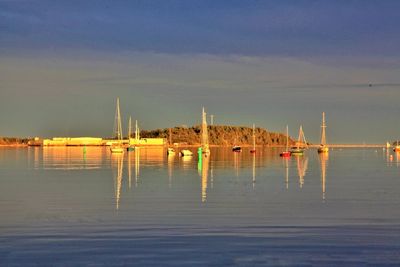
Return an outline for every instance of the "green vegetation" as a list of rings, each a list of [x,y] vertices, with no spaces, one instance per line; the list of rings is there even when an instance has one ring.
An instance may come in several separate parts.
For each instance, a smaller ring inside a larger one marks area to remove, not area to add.
[[[235,145],[239,145],[243,146],[252,145],[252,127],[230,126],[208,126],[209,140],[210,145],[230,146]],[[175,127],[171,129],[172,133],[172,143],[184,143],[190,145],[200,144],[201,126],[194,126],[192,127]],[[270,146],[283,146],[286,142],[286,135],[279,133],[269,132],[265,129],[261,128],[256,128],[255,131],[257,145]],[[141,134],[141,138],[165,138],[169,141],[169,128],[164,129],[159,129],[147,131],[142,129]],[[294,141],[290,139],[289,143],[294,145]]]

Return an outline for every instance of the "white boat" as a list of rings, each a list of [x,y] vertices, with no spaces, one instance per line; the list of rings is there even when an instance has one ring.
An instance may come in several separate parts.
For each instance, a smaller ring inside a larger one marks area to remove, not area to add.
[[[128,135],[128,147],[126,149],[129,153],[129,151],[133,151],[135,150],[135,146],[134,145],[130,145],[131,135],[132,131],[130,130],[132,129],[131,122],[131,117],[129,117]]]
[[[169,147],[167,150],[167,155],[174,155],[175,153],[175,152],[174,148]]]
[[[122,144],[122,128],[120,111],[119,102],[119,98],[117,98],[117,103],[115,117],[114,128],[114,132],[116,136],[117,142],[113,143],[114,144],[110,147],[110,151],[113,153],[122,153],[124,152],[124,148]]]
[[[320,147],[318,149],[318,153],[328,153],[329,151],[329,149],[327,145],[326,144],[326,135],[325,131],[326,127],[325,118],[325,114],[323,111],[322,116],[321,134],[321,140]]]
[[[297,139],[296,146],[294,147],[292,147],[290,151],[292,155],[303,155],[306,148],[308,148],[307,142],[305,138],[304,131],[303,133],[302,125],[300,125],[298,140]]]
[[[180,156],[193,156],[193,152],[189,150],[185,149],[184,149],[180,151]]]

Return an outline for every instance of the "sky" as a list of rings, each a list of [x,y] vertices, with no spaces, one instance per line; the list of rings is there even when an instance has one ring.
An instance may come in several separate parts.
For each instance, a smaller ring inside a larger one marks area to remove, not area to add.
[[[400,89],[400,22],[400,1],[339,1],[206,1],[150,1],[8,1],[0,0],[0,136],[112,136],[116,97],[120,97],[124,130],[129,116],[138,120],[142,130],[201,123],[201,107],[214,116],[214,124],[249,125],[254,124],[272,131],[283,131],[288,123],[291,136],[296,136],[301,123],[308,140],[317,144],[320,132],[321,112],[326,111],[328,143],[381,143],[398,138],[400,134],[398,124]]]

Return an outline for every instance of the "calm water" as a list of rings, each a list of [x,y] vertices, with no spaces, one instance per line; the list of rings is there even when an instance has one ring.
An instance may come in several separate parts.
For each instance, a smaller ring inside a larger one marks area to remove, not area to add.
[[[0,266],[121,266],[125,265],[162,266],[266,266],[302,266],[319,265],[366,266],[400,266],[400,156],[378,149],[343,150],[335,149],[326,156],[319,156],[314,149],[301,157],[293,157],[287,160],[278,157],[278,150],[263,150],[252,156],[247,149],[240,153],[233,153],[228,149],[213,149],[210,157],[199,162],[197,155],[190,158],[167,156],[164,149],[142,149],[121,155],[111,155],[106,148],[88,147],[85,153],[83,148],[0,148]]]

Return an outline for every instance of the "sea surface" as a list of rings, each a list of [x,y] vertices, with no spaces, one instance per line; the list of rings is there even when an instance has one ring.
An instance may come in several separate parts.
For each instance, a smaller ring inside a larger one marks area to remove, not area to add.
[[[247,148],[240,154],[225,148],[212,148],[210,156],[199,159],[194,148],[194,157],[167,156],[165,148],[143,148],[117,155],[102,147],[31,147],[26,148],[0,148],[0,266],[400,266],[400,156],[384,149],[333,149],[326,155],[318,155],[316,150],[309,149],[305,155],[287,159],[279,158],[279,149],[260,149],[252,155]]]

